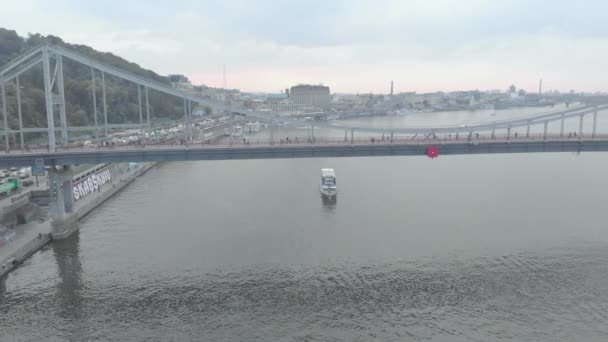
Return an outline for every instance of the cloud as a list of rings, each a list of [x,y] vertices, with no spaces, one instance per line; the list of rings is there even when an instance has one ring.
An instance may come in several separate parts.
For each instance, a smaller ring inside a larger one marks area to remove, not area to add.
[[[22,34],[33,32],[57,35],[70,42],[90,45],[98,49],[115,53],[161,73],[183,73],[202,83],[217,86],[222,85],[221,66],[227,64],[229,85],[251,91],[276,91],[300,82],[325,83],[337,91],[382,92],[392,78],[405,90],[429,91],[439,89],[505,88],[510,82],[533,90],[541,76],[550,87],[561,89],[607,90],[600,76],[607,71],[603,62],[608,56],[608,26],[601,24],[608,5],[605,1],[580,1],[575,4],[560,0],[552,1],[412,0],[408,1],[394,0],[313,0],[297,2],[272,0],[180,1],[126,1],[108,0],[102,3],[71,0],[57,0],[51,3],[40,0],[22,0],[4,4],[0,17],[1,24]]]

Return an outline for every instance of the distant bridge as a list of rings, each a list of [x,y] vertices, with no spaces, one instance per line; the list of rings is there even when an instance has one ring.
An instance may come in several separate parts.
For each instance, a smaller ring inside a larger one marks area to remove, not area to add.
[[[564,135],[564,122],[566,118],[579,117],[580,121],[579,128],[579,134],[583,135],[583,120],[586,115],[593,114],[593,124],[592,135],[596,135],[597,125],[597,116],[599,111],[608,110],[608,104],[604,104],[592,105],[582,105],[562,110],[558,110],[529,116],[516,118],[467,124],[444,126],[412,127],[375,127],[355,126],[342,124],[337,121],[321,125],[330,128],[344,130],[352,130],[360,132],[368,132],[390,134],[443,134],[470,133],[491,131],[494,132],[501,129],[505,129],[509,131],[513,128],[522,127],[527,127],[527,135],[530,135],[530,127],[534,125],[544,125],[545,133],[549,122],[561,121],[560,135]]]

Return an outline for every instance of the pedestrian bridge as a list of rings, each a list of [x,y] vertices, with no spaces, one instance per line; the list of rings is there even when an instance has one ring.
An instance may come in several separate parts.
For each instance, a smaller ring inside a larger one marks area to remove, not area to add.
[[[39,165],[43,163],[48,166],[107,163],[213,160],[308,158],[343,157],[400,156],[427,156],[430,147],[437,148],[440,156],[447,155],[558,152],[608,152],[608,135],[597,135],[593,137],[565,137],[558,135],[535,135],[527,137],[517,138],[506,136],[457,138],[413,139],[387,139],[383,141],[378,139],[336,140],[328,139],[311,142],[275,144],[270,141],[253,143],[227,144],[163,144],[143,146],[130,145],[107,148],[75,148],[50,152],[43,150],[19,151],[0,154],[0,168]]]

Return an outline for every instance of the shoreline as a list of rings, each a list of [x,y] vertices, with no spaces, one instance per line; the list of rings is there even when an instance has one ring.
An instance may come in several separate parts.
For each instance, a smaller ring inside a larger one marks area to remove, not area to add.
[[[19,241],[15,241],[11,251],[4,256],[0,256],[0,279],[1,279],[15,269],[26,260],[45,246],[55,240],[65,239],[78,230],[79,226],[77,223],[115,195],[124,189],[136,179],[144,174],[158,163],[142,163],[134,170],[125,174],[119,175],[106,189],[77,207],[69,219],[71,223],[67,229],[61,232],[53,232],[51,219],[50,218],[41,223],[35,222],[28,223],[22,229],[29,229],[29,238],[24,238]],[[116,166],[119,170],[121,166]]]

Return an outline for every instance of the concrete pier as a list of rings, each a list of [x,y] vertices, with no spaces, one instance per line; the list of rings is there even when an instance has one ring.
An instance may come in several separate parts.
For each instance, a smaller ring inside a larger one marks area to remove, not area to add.
[[[112,181],[102,186],[98,194],[94,196],[84,198],[74,204],[73,211],[71,214],[64,217],[62,222],[53,224],[52,238],[55,240],[65,239],[78,229],[77,221],[81,219],[104,202],[120,191],[138,177],[147,171],[155,165],[154,163],[147,163],[145,164],[138,164],[138,168],[134,169],[130,169],[120,166],[112,171],[113,175]]]
[[[94,193],[75,201],[72,195],[72,183],[73,169],[61,170],[49,178],[49,186],[53,187],[52,180],[57,184],[68,184],[69,188],[57,187],[54,194],[59,198],[60,192],[64,197],[53,203],[54,189],[49,189],[50,202],[49,207],[49,218],[42,222],[32,222],[18,226],[16,239],[10,244],[0,248],[0,277],[6,274],[47,244],[53,240],[58,240],[67,238],[79,228],[78,221],[84,217],[110,198],[123,189],[138,177],[153,167],[156,163],[143,163],[136,166],[127,164],[112,165],[112,180],[102,186]],[[23,197],[30,198],[35,195],[39,195],[45,191],[36,190]],[[52,223],[53,219],[60,220]]]

